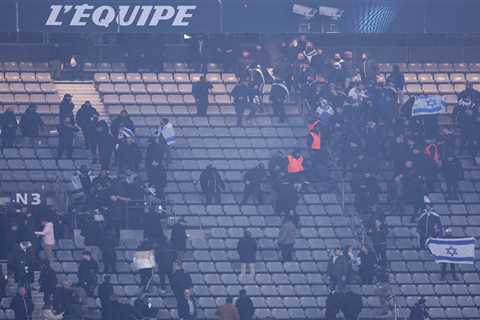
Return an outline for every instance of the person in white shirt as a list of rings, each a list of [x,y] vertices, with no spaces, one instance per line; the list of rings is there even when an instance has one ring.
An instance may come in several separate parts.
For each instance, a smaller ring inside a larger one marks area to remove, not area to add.
[[[54,259],[53,250],[55,243],[54,227],[53,223],[49,221],[46,219],[42,219],[41,223],[43,227],[43,229],[44,230],[35,232],[36,236],[42,236],[42,241],[43,247],[46,257],[50,262]]]
[[[168,118],[162,118],[161,120],[159,133],[163,136],[168,147],[166,157],[168,163],[170,160],[171,148],[172,148],[176,141],[176,137],[175,130],[172,123],[170,122]]]

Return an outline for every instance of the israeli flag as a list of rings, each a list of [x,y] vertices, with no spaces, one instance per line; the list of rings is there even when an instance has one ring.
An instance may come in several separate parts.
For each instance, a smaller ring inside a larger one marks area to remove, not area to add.
[[[437,95],[420,95],[415,97],[415,101],[412,110],[412,116],[429,115],[433,115],[446,112],[447,103],[441,96]]]
[[[473,264],[475,256],[475,238],[471,237],[467,238],[430,238],[426,240],[426,245],[429,249],[434,257],[436,263],[443,263],[466,264]]]

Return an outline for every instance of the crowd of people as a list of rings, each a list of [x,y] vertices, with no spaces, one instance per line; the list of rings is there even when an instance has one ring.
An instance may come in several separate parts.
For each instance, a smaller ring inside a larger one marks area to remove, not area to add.
[[[385,79],[380,77],[377,63],[365,52],[357,62],[350,51],[327,57],[319,47],[304,34],[284,42],[279,49],[281,59],[273,62],[261,43],[252,50],[243,50],[237,59],[227,47],[219,48],[226,70],[235,72],[239,81],[231,93],[239,126],[244,125],[244,114],[248,110],[247,121],[264,110],[266,84],[271,83],[270,101],[274,115],[282,122],[288,121],[286,106],[294,101],[308,117],[305,132],[305,148],[275,152],[267,164],[260,163],[244,173],[245,186],[241,203],[265,204],[267,184],[275,213],[283,217],[277,241],[282,261],[295,261],[295,240],[298,235],[299,221],[295,208],[301,196],[312,182],[323,182],[328,192],[336,192],[336,178],[330,172],[339,170],[341,181],[349,181],[354,197],[354,209],[362,221],[364,237],[357,256],[351,246],[332,249],[327,270],[330,292],[327,302],[327,319],[334,319],[340,310],[349,319],[357,319],[362,307],[361,297],[350,289],[350,283],[377,284],[384,315],[391,312],[388,270],[386,212],[408,216],[418,229],[421,250],[429,236],[453,237],[451,229],[443,225],[428,200],[428,194],[441,189],[440,174],[446,181],[446,200],[455,201],[459,195],[459,183],[463,178],[463,169],[459,158],[466,150],[475,163],[480,141],[478,116],[480,93],[469,84],[459,95],[459,102],[454,111],[456,131],[441,128],[436,115],[412,117],[413,98],[402,95],[406,80],[397,65]],[[170,240],[164,235],[161,214],[150,208],[144,215],[145,240],[138,248],[134,263],[140,275],[143,292],[132,306],[115,296],[109,275],[116,272],[116,248],[119,243],[119,229],[126,224],[121,212],[122,204],[152,195],[164,205],[166,198],[167,171],[175,141],[175,129],[169,119],[163,118],[151,136],[144,156],[135,135],[135,125],[125,109],[109,124],[87,100],[75,114],[71,95],[66,94],[59,107],[57,158],[72,158],[75,142],[80,135],[91,155],[92,163],[99,162],[101,169],[97,177],[84,165],[71,181],[81,211],[89,211],[82,228],[86,245],[98,246],[102,254],[104,281],[98,286],[99,265],[90,251],[83,252],[78,268],[78,284],[58,283],[50,262],[54,260],[55,229],[52,216],[36,216],[33,222],[29,208],[20,208],[21,219],[8,224],[12,241],[8,242],[9,270],[20,288],[12,304],[18,320],[28,319],[33,309],[30,293],[34,270],[41,269],[40,283],[45,299],[44,315],[46,319],[61,319],[63,315],[81,318],[85,311],[87,297],[97,294],[101,302],[103,319],[143,318],[156,311],[147,302],[154,272],[159,274],[161,292],[166,292],[166,278],[176,299],[179,319],[196,319],[197,307],[191,276],[182,268],[182,259],[188,247],[185,221],[180,219],[173,225]],[[15,147],[17,126],[29,144],[36,146],[45,125],[32,104],[21,116],[19,126],[12,109],[7,109],[1,117],[2,148]],[[214,165],[208,165],[201,173],[199,183],[206,204],[219,204],[227,183]],[[235,301],[230,296],[216,312],[219,319],[252,319],[255,311],[251,300],[242,289]],[[242,277],[255,275],[257,241],[246,229],[237,246]],[[208,96],[212,86],[204,76],[192,88],[199,117],[208,115]],[[381,203],[379,179],[386,164],[394,172],[388,184],[388,206]],[[423,304],[420,300],[412,311],[412,320],[424,319]],[[207,61],[197,57],[191,63],[202,65]],[[148,186],[138,172],[145,168]],[[446,276],[447,264],[442,264],[442,281]],[[110,176],[113,163],[118,173],[115,177]],[[40,260],[40,242],[43,247],[44,259]],[[456,279],[455,267],[451,265],[452,277]]]

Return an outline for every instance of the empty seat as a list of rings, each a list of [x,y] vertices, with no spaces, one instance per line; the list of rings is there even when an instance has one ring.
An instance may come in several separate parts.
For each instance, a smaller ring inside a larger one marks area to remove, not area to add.
[[[24,72],[20,74],[21,80],[24,82],[36,82],[37,80],[35,74],[36,73],[30,72]]]
[[[18,63],[13,61],[11,62],[5,62],[3,63],[3,67],[5,71],[18,71],[19,69]]]
[[[50,73],[43,72],[39,72],[36,74],[36,78],[38,82],[50,82],[52,80],[51,77]]]
[[[5,76],[6,81],[11,82],[20,82],[21,80],[20,74],[17,72],[7,72],[6,71]]]
[[[420,72],[424,71],[423,66],[421,63],[409,63],[408,66],[408,70],[414,72]]]
[[[111,72],[110,77],[111,82],[115,83],[122,82],[126,82],[125,74],[121,73],[112,73]]]
[[[113,72],[123,72],[127,71],[127,68],[125,63],[121,63],[116,62],[118,63],[112,63],[111,67]]]
[[[236,75],[233,73],[223,73],[222,75],[222,79],[224,83],[236,83],[238,81]]]
[[[437,86],[434,84],[423,84],[422,87],[423,92],[426,94],[434,94],[438,93]]]
[[[130,85],[130,89],[132,93],[147,93],[147,91],[145,85],[142,83],[135,83]]]
[[[97,82],[110,82],[110,77],[108,73],[95,73],[94,76],[94,81]],[[37,73],[37,77],[38,79],[38,75]]]
[[[454,90],[453,85],[449,84],[439,84],[438,87],[438,91],[441,93],[446,94],[450,94],[454,93]]]
[[[99,62],[101,63],[97,63],[96,68],[100,71],[112,71],[112,67],[110,63],[106,62]]]
[[[46,83],[40,83],[40,85],[42,92],[47,93],[52,93],[56,92],[56,88],[54,84],[49,82],[44,82]]]
[[[468,64],[464,63],[454,63],[454,71],[457,72],[467,72],[468,70]]]
[[[157,84],[147,84],[146,86],[146,90],[150,93],[163,93],[163,89],[161,84],[155,83]]]
[[[480,74],[478,73],[467,73],[466,78],[467,81],[476,83],[480,82]]]
[[[118,83],[114,85],[115,91],[115,92],[120,94],[123,93],[130,93],[130,85],[125,83]]]
[[[438,70],[441,71],[446,72],[450,72],[454,71],[454,69],[451,63],[441,63],[439,64],[438,65]]]
[[[457,83],[459,84],[454,84],[454,91],[457,93],[459,93],[463,91],[464,89],[465,91],[466,85],[463,83]]]
[[[190,82],[190,79],[188,74],[186,73],[175,73],[174,76],[174,80],[177,82],[181,83],[185,83]]]
[[[108,93],[113,93],[115,92],[115,88],[113,84],[109,83],[100,83],[98,87],[98,91],[103,94]]]
[[[227,93],[226,88],[224,84],[216,83],[214,85],[213,83],[212,93],[219,94],[225,94]]]
[[[472,71],[476,72],[480,72],[480,63],[470,63],[469,66],[469,70]]]
[[[450,81],[449,77],[447,73],[438,73],[434,74],[434,81],[437,83],[449,83]]]
[[[433,63],[425,63],[423,66],[424,71],[429,71],[433,72],[437,71],[437,64]]]
[[[154,73],[143,73],[141,74],[143,82],[148,83],[154,83],[158,82],[158,79],[156,74]]]
[[[418,79],[420,83],[430,83],[434,82],[433,79],[432,74],[430,73],[421,73],[419,74],[418,75]]]
[[[208,79],[206,80],[213,83],[218,82],[222,82],[222,79],[220,74],[218,73],[208,73],[206,78]]]
[[[140,73],[127,73],[126,76],[126,80],[129,82],[143,82],[142,77]]]
[[[175,81],[171,73],[159,73],[157,77],[159,82],[168,83],[174,83]]]
[[[23,83],[11,83],[10,86],[10,91],[16,93],[24,93],[25,91],[25,87]]]
[[[405,73],[404,76],[405,79],[405,83],[416,83],[418,82],[417,75],[414,73]]]
[[[424,91],[422,91],[422,87],[418,84],[407,84],[406,87],[407,92],[410,93],[416,94],[420,94]]]
[[[178,88],[176,84],[164,84],[163,87],[163,92],[168,93],[178,93]]]

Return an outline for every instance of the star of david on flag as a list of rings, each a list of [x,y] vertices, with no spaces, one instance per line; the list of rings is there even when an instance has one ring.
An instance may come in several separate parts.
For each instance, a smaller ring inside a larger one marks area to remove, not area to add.
[[[412,116],[427,115],[433,115],[446,112],[447,103],[441,96],[437,95],[420,95],[415,97],[415,101],[412,110]]]
[[[475,238],[471,237],[469,238],[431,238],[427,239],[426,244],[427,248],[429,248],[434,258],[436,263],[444,263],[467,264],[473,264],[475,257]]]

